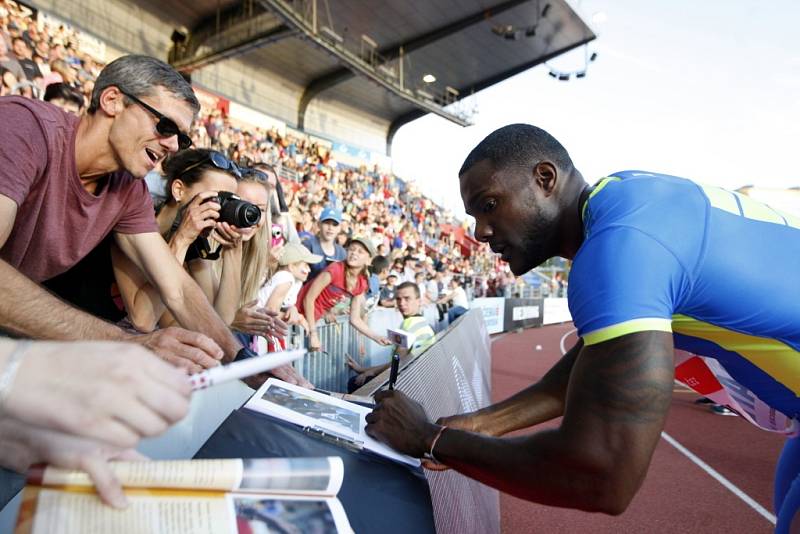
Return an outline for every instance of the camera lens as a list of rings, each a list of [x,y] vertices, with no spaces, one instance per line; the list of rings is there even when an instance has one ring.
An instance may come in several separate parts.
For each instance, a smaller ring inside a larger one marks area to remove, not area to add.
[[[242,224],[236,224],[236,226],[243,227],[248,227],[257,225],[259,223],[261,216],[261,212],[259,208],[251,203],[243,202],[243,204],[238,215]]]
[[[245,228],[254,226],[258,224],[261,218],[261,210],[255,205],[241,199],[237,196],[230,193],[220,193],[220,202],[221,206],[219,220],[221,222],[226,222],[239,228]]]

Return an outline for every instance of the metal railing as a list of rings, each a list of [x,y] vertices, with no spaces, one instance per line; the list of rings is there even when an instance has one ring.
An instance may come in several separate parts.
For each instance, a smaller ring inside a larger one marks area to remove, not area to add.
[[[336,322],[317,326],[317,330],[322,350],[307,353],[302,360],[297,361],[294,365],[297,371],[319,388],[331,391],[342,392],[347,392],[347,383],[350,373],[345,361],[348,355],[362,365],[368,365],[366,357],[366,346],[369,340],[351,326],[347,316],[338,316]],[[305,333],[301,328],[297,328],[292,337],[298,340],[292,347],[301,347],[305,345]]]
[[[346,392],[348,380],[352,373],[346,363],[347,356],[351,357],[360,365],[366,367],[387,363],[391,357],[392,347],[380,346],[356,330],[349,322],[349,315],[337,316],[335,323],[318,323],[317,330],[320,340],[321,350],[307,353],[303,359],[294,363],[294,368],[318,388],[336,392]],[[368,314],[367,321],[373,331],[384,334],[387,328],[397,328],[403,319],[398,312],[392,309],[378,308]],[[286,343],[288,349],[305,347],[306,339],[304,329],[293,326]],[[435,326],[437,313],[434,307],[426,307],[423,311],[430,324]]]

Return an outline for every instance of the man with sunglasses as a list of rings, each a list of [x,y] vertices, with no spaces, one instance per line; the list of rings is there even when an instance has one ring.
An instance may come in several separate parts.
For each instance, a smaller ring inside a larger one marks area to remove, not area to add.
[[[194,371],[216,365],[221,358],[233,359],[241,347],[200,290],[172,256],[155,223],[153,206],[143,178],[169,155],[192,144],[187,133],[200,107],[190,85],[170,66],[152,57],[124,56],[109,64],[98,77],[87,114],[80,118],[69,115],[46,103],[15,97],[0,99],[0,164],[0,303],[0,329],[31,338],[68,340],[83,339],[132,340],[150,347],[166,360]],[[69,270],[111,233],[122,251],[148,276],[179,323],[190,331],[172,327],[143,336],[131,336],[117,327],[71,307],[51,295],[38,284]]]

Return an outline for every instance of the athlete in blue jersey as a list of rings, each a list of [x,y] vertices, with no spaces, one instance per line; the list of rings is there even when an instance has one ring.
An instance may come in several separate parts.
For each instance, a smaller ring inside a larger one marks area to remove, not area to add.
[[[508,493],[540,503],[617,514],[624,511],[643,481],[669,409],[674,378],[731,407],[762,428],[795,437],[800,409],[800,220],[741,195],[681,178],[642,171],[619,172],[590,187],[577,171],[564,147],[544,130],[519,123],[499,129],[482,141],[468,156],[459,174],[465,209],[476,218],[475,236],[504,258],[518,276],[556,255],[574,260],[569,282],[569,306],[581,340],[537,383],[502,402],[475,412],[446,418],[434,424],[427,421],[421,408],[397,391],[378,394],[379,406],[368,418],[367,432],[406,453],[428,457]],[[777,532],[788,532],[800,501],[800,447],[790,438],[779,463],[776,485]],[[560,427],[509,440],[498,437],[563,415]]]

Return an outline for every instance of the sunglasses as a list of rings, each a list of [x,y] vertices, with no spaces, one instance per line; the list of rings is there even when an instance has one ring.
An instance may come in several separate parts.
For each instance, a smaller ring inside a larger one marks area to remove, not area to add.
[[[135,96],[120,88],[120,92],[150,113],[158,119],[156,126],[156,130],[158,134],[164,137],[168,137],[177,136],[179,148],[183,151],[192,145],[192,140],[186,133],[182,132],[174,121],[157,110],[144,102]]]
[[[249,167],[239,167],[242,178],[251,178],[260,183],[268,184],[268,176],[263,172],[259,170]]]
[[[221,170],[230,172],[239,179],[241,179],[242,175],[240,168],[232,161],[220,153],[215,151],[210,151],[206,157],[186,167],[178,174],[179,176],[183,175],[189,171],[202,165],[209,162],[215,167]]]

